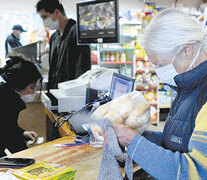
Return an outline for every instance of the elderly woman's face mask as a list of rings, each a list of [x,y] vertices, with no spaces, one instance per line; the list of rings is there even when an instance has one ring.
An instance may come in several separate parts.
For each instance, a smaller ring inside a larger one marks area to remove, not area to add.
[[[171,85],[175,87],[177,87],[177,86],[174,80],[174,77],[179,74],[175,68],[173,64],[173,63],[175,60],[175,59],[179,53],[177,53],[172,60],[171,63],[165,66],[159,68],[155,68],[155,71],[157,75],[161,82],[162,81],[164,83]],[[200,53],[201,45],[200,45],[196,55],[193,60],[189,67],[188,67],[186,71],[190,70],[198,57],[199,53]]]

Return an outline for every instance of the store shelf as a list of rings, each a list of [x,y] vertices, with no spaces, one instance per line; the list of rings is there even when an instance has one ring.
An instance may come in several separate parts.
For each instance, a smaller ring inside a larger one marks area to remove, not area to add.
[[[150,103],[150,107],[151,106],[157,107],[157,103]]]
[[[105,61],[107,62],[102,62],[102,65],[119,65],[130,64],[134,63],[132,61],[120,62],[115,62]]]
[[[156,72],[153,70],[148,71],[144,70],[137,70],[136,72],[137,74],[148,73],[154,74]]]
[[[120,20],[120,25],[140,25],[143,23],[140,21],[130,21]]]
[[[108,68],[106,67],[111,68],[118,68],[122,66],[128,65],[132,65],[134,63],[132,61],[120,62],[113,62],[107,61],[105,62],[101,62],[101,66],[104,67]]]
[[[105,48],[100,51],[134,51],[134,49],[130,49],[120,48]]]
[[[144,87],[138,86],[137,85],[136,90],[141,91],[146,91],[157,90],[157,86],[153,87],[146,88]]]
[[[171,107],[170,103],[169,105],[159,105],[159,109],[170,109]]]
[[[146,59],[142,57],[136,57],[136,61],[147,61],[149,60],[144,60]]]
[[[119,37],[124,38],[132,38],[133,39],[137,37],[139,35],[130,36],[132,35],[122,35]]]

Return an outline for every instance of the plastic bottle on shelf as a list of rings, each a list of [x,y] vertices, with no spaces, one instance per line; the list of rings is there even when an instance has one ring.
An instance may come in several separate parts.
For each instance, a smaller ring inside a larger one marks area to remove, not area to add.
[[[102,60],[101,58],[102,61],[106,61],[106,53],[104,52],[102,52]]]
[[[116,62],[120,62],[120,53],[117,51],[115,55],[115,60]]]
[[[109,52],[106,52],[105,59],[105,61],[109,61],[110,60],[110,56]]]
[[[111,61],[111,52],[108,53],[109,55],[108,61]]]
[[[115,52],[112,52],[111,55],[110,60],[113,62],[115,62]]]
[[[121,57],[121,62],[126,62],[126,53],[124,52],[122,52]]]

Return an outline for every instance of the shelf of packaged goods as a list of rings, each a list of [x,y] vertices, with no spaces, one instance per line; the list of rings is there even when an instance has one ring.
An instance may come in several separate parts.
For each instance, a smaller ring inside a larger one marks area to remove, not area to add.
[[[150,107],[151,106],[157,107],[157,103],[150,103]]]
[[[144,61],[148,62],[149,60],[142,57],[136,57],[136,61]]]
[[[136,37],[140,35],[120,35],[121,38],[128,38],[131,39],[129,38],[133,39],[136,38],[138,38]]]
[[[124,64],[130,65],[134,62],[130,61],[122,62],[119,62],[105,61],[100,63],[103,65],[126,65]]]
[[[157,86],[150,87],[146,88],[141,86],[137,86],[136,89],[136,90],[141,91],[146,91],[157,90]]]
[[[144,70],[136,70],[136,74],[149,73],[154,74],[156,72],[153,70],[148,71]]]
[[[107,61],[103,61],[105,62],[102,62],[102,64],[132,64],[133,62],[132,61],[120,62]]]
[[[170,109],[171,107],[170,103],[169,105],[159,105],[159,109]]]
[[[120,25],[124,26],[125,24],[126,26],[133,25],[140,25],[143,23],[140,21],[130,21],[120,20]]]
[[[136,61],[148,61],[144,59],[146,58],[140,57],[136,57]]]
[[[104,48],[100,51],[104,52],[102,51],[134,51],[134,49],[133,48],[129,49],[128,47],[128,49],[122,48]]]

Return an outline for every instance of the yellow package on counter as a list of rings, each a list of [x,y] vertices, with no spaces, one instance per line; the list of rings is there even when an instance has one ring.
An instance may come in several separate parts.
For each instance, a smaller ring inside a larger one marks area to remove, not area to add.
[[[15,170],[12,174],[21,179],[28,180],[73,180],[75,176],[76,170],[74,172],[72,168],[64,166],[63,165],[50,163],[46,161],[42,161],[42,162],[37,163],[21,169]]]

